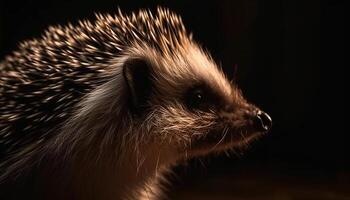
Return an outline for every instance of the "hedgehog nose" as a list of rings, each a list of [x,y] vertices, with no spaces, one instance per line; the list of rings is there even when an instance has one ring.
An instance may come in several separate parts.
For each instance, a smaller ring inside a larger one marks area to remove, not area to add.
[[[258,127],[260,130],[265,132],[270,130],[272,126],[272,120],[270,116],[266,113],[262,111],[260,111],[260,110],[256,112],[256,118]]]

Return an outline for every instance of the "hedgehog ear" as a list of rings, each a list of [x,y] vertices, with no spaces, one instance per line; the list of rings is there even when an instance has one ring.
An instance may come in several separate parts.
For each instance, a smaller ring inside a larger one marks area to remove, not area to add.
[[[132,104],[132,110],[135,112],[139,112],[145,109],[147,105],[147,101],[149,96],[151,92],[150,67],[149,63],[141,58],[136,58],[138,59],[130,59],[125,62],[123,68],[123,75],[130,93],[130,96]]]

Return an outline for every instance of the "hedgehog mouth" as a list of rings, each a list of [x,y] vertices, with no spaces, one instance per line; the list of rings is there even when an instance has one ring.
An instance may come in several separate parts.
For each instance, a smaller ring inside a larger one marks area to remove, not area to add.
[[[201,135],[197,137],[193,137],[191,141],[190,152],[195,155],[200,154],[206,154],[212,152],[218,152],[227,150],[235,148],[246,147],[248,144],[264,135],[267,132],[262,132],[250,130],[243,129],[233,130],[225,129],[222,131],[211,131],[204,135]]]

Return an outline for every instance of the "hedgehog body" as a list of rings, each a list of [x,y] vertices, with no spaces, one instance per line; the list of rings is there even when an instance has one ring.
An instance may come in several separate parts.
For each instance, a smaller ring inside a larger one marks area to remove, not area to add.
[[[159,8],[155,14],[145,9],[127,16],[120,12],[116,15],[96,15],[95,22],[81,21],[78,25],[58,26],[49,28],[41,38],[22,43],[17,51],[7,57],[0,64],[0,171],[0,183],[5,194],[16,199],[20,196],[31,196],[37,199],[133,199],[145,197],[157,197],[160,192],[157,185],[161,172],[181,160],[200,155],[231,149],[245,144],[269,128],[269,117],[244,99],[238,89],[230,83],[208,54],[201,49],[187,32],[180,17],[166,9]],[[256,126],[256,118],[260,124]]]

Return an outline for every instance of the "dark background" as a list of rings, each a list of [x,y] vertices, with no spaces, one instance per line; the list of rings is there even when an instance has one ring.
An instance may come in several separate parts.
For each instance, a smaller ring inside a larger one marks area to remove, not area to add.
[[[233,65],[238,64],[238,83],[247,98],[262,108],[272,116],[274,123],[273,129],[269,135],[254,144],[243,154],[233,155],[229,158],[225,156],[213,156],[192,161],[186,167],[179,167],[175,169],[177,175],[170,178],[173,183],[168,189],[169,199],[350,199],[349,188],[350,171],[349,152],[346,147],[345,125],[344,36],[344,1],[243,0],[206,2],[202,1],[120,1],[116,0],[38,1],[0,1],[0,55],[1,59],[17,47],[18,42],[38,36],[49,25],[73,23],[80,19],[88,18],[93,19],[93,12],[105,12],[114,13],[118,7],[127,12],[141,8],[153,8],[157,5],[167,6],[181,15],[187,28],[194,33],[195,39],[211,52],[215,60],[220,63],[230,77],[233,73]]]

